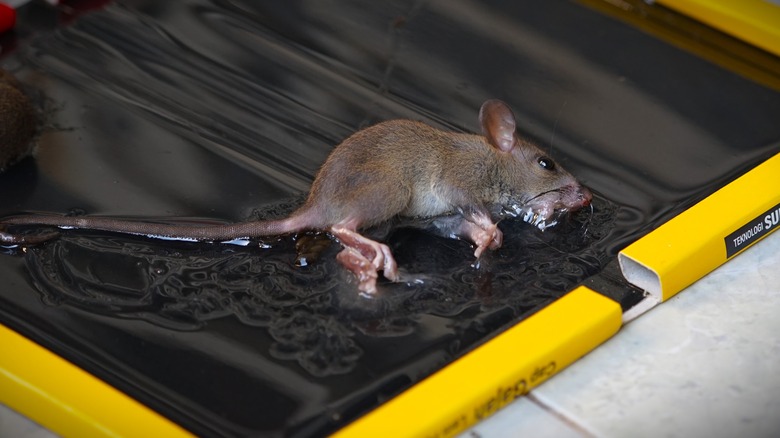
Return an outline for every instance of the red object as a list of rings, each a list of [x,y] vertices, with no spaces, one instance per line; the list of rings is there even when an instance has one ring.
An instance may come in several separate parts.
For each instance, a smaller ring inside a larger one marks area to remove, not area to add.
[[[16,22],[16,11],[12,8],[4,3],[0,3],[0,34],[1,34],[10,30],[13,28]]]

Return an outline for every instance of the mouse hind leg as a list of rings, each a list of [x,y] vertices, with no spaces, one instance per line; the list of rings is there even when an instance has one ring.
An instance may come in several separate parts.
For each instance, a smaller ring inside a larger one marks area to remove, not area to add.
[[[400,281],[396,262],[388,246],[358,233],[359,228],[376,226],[400,214],[408,205],[410,197],[410,189],[406,183],[393,188],[392,196],[388,195],[387,184],[382,184],[375,173],[358,175],[360,184],[345,184],[339,189],[332,187],[316,194],[323,195],[328,192],[329,196],[321,202],[313,202],[314,205],[327,205],[323,212],[327,214],[331,222],[328,231],[343,246],[343,250],[337,255],[337,261],[354,274],[358,281],[358,289],[368,296],[377,292],[376,284],[380,270],[389,281]],[[387,176],[382,178],[396,180]]]
[[[346,222],[332,226],[330,232],[341,244],[344,248],[337,256],[338,261],[355,275],[358,281],[358,287],[361,292],[371,295],[377,292],[376,283],[378,277],[378,271],[382,271],[384,276],[391,281],[396,281],[400,280],[396,262],[388,246],[370,239],[358,233],[355,227]]]
[[[364,236],[357,231],[359,227],[377,225],[390,219],[402,212],[408,203],[408,190],[401,186],[395,191],[394,196],[387,196],[386,191],[376,186],[368,189],[353,192],[353,199],[358,209],[351,206],[349,210],[343,211],[342,219],[330,227],[330,232],[344,248],[336,257],[339,262],[354,274],[358,281],[358,288],[362,293],[370,295],[376,293],[376,283],[380,271],[389,281],[399,281],[398,268],[390,248],[386,245]]]

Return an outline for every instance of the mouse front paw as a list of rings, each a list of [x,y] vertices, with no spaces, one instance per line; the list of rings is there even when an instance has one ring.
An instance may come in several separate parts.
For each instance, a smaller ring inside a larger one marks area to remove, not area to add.
[[[465,220],[460,224],[460,229],[458,234],[473,243],[476,247],[474,254],[477,259],[488,249],[493,250],[500,248],[503,242],[503,234],[496,224],[489,221],[478,223]]]
[[[492,224],[485,229],[477,228],[474,232],[472,238],[477,247],[474,254],[477,259],[483,254],[486,249],[494,250],[499,248],[502,244],[503,240],[503,234],[500,229],[498,229],[497,224]]]

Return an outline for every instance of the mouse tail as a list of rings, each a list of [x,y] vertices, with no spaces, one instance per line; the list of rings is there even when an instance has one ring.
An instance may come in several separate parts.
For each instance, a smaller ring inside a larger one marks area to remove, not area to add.
[[[0,243],[14,245],[37,244],[55,237],[60,233],[51,230],[35,234],[15,234],[8,231],[8,226],[52,226],[64,229],[74,228],[79,229],[88,229],[152,237],[206,241],[227,241],[236,239],[287,234],[309,228],[308,215],[294,215],[285,219],[262,221],[252,221],[223,224],[176,223],[153,222],[144,220],[129,220],[106,217],[86,216],[36,215],[14,216],[0,219]]]

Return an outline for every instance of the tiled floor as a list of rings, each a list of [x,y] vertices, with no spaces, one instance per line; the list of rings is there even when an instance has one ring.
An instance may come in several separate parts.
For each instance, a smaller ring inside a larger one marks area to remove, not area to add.
[[[529,436],[536,437],[734,437],[751,438],[780,436],[780,233],[775,233],[718,269],[677,296],[624,327],[615,337],[532,392],[530,396],[518,400],[489,419],[463,434],[463,438],[478,437],[492,438]],[[41,438],[52,436],[45,430],[0,404],[0,437]]]

